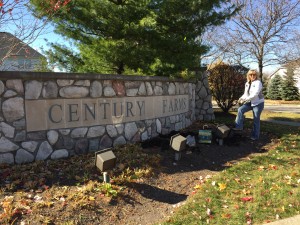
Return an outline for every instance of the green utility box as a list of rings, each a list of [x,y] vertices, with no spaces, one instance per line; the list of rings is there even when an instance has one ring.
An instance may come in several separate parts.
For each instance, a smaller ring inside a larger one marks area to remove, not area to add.
[[[198,141],[199,143],[203,143],[210,144],[212,141],[212,130],[207,127],[208,126],[203,126],[203,129],[199,130],[198,137]]]

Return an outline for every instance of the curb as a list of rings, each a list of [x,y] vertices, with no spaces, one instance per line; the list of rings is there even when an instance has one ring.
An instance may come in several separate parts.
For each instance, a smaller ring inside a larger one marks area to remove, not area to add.
[[[300,215],[298,215],[296,216],[284,219],[269,223],[265,223],[262,225],[299,225],[300,223]]]

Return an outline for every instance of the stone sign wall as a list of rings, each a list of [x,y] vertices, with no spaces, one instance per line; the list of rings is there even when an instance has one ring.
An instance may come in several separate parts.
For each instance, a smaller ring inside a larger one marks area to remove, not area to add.
[[[0,163],[17,164],[33,162],[37,160],[56,159],[68,157],[75,154],[82,154],[122,144],[144,141],[160,134],[167,134],[174,130],[178,131],[188,126],[196,119],[205,120],[210,120],[214,119],[209,88],[208,87],[207,78],[204,74],[198,82],[188,82],[181,80],[172,80],[163,77],[129,76],[89,74],[41,73],[27,72],[0,72],[0,94],[1,98],[0,123]]]

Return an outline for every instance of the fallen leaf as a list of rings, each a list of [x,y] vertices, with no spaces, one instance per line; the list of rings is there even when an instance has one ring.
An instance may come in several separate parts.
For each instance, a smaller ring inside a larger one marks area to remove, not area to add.
[[[211,211],[209,208],[207,208],[206,213],[207,215],[211,215],[212,212]]]
[[[225,183],[218,183],[219,187],[219,190],[222,191],[225,189],[227,188],[225,187],[227,187]]]
[[[292,177],[298,176],[298,173],[295,171],[294,170],[291,174]]]
[[[197,184],[194,188],[195,189],[201,189],[201,185]]]
[[[251,196],[247,196],[249,197],[244,197],[240,199],[244,202],[250,201],[253,201],[253,197]]]
[[[239,178],[235,178],[234,180],[238,183],[240,183],[241,182]]]
[[[243,189],[242,193],[243,191],[243,194],[248,195],[252,192],[249,190]]]
[[[20,181],[22,180],[18,179],[12,182],[14,185],[18,185],[22,182]]]
[[[268,168],[273,170],[277,170],[277,166],[273,164],[269,164]]]
[[[54,204],[54,202],[50,201],[52,202],[45,202],[45,205],[49,208],[53,206]]]
[[[50,189],[49,188],[49,186],[45,185],[41,186],[46,190]]]
[[[251,213],[250,212],[246,212],[245,215],[247,218],[250,217],[251,217]]]
[[[234,205],[235,210],[236,209],[239,209],[239,205]]]
[[[273,184],[271,188],[270,187],[270,191],[273,190],[277,190],[281,189],[280,186],[276,185],[278,184]]]
[[[231,214],[222,214],[221,217],[227,219],[231,218]]]
[[[42,201],[42,197],[38,195],[36,195],[35,197],[34,195],[34,199],[37,203],[38,202]]]
[[[226,162],[225,165],[226,166],[230,167],[234,165],[230,162]]]
[[[252,220],[250,219],[247,220],[247,225],[252,225]]]
[[[89,196],[89,200],[91,201],[95,201],[95,197],[91,196]]]
[[[211,179],[212,177],[212,175],[206,175],[205,179],[206,178],[207,179]]]
[[[210,203],[211,202],[211,198],[206,198],[206,202]]]
[[[263,166],[259,166],[258,169],[260,171],[264,170],[266,168]]]

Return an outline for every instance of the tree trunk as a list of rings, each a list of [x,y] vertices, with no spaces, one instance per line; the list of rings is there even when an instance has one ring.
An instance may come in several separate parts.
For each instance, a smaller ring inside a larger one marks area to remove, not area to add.
[[[122,74],[124,71],[124,64],[122,61],[118,66],[117,70],[117,74]]]

